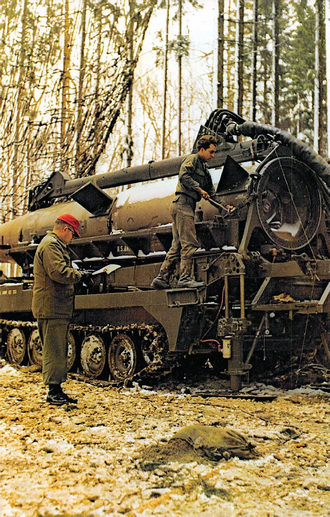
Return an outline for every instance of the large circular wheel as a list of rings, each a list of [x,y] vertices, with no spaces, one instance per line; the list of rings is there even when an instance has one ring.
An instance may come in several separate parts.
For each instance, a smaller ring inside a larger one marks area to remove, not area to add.
[[[26,339],[23,330],[17,328],[13,328],[8,334],[7,339],[7,356],[10,363],[19,365],[23,363],[26,355]]]
[[[38,329],[34,329],[31,333],[28,342],[28,354],[29,360],[32,365],[42,366],[42,344],[40,338]]]
[[[260,170],[261,177],[257,189],[257,208],[259,220],[264,231],[275,244],[289,250],[297,250],[303,248],[312,240],[316,233],[320,223],[322,208],[320,189],[315,175],[309,167],[302,162],[290,157],[280,157],[269,162]]]
[[[88,336],[84,339],[82,343],[81,354],[81,364],[84,372],[88,377],[92,377],[94,378],[99,376],[102,374],[106,361],[106,349],[103,341],[100,336],[93,334]]]
[[[136,347],[131,338],[125,334],[117,334],[111,342],[108,354],[108,362],[111,375],[115,380],[123,380],[131,378],[137,370],[138,364],[138,355]]]
[[[75,339],[71,331],[68,331],[67,340],[67,367],[68,371],[70,371],[74,364],[76,359],[76,344]]]
[[[38,329],[34,329],[31,333],[29,338],[27,347],[29,360],[32,365],[42,366],[42,344],[40,338]],[[74,337],[69,330],[67,338],[67,362],[68,372],[72,367],[76,358],[76,345]]]

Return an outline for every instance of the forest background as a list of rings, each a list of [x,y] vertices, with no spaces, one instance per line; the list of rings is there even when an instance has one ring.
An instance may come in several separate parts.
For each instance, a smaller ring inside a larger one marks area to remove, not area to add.
[[[0,175],[0,217],[3,222],[27,211],[29,190],[56,170],[72,178],[102,173],[147,162],[189,153],[199,128],[215,108],[225,108],[234,111],[247,119],[276,126],[303,140],[323,156],[328,158],[327,74],[330,75],[327,42],[330,12],[330,0],[208,0],[88,0],[0,0],[0,137],[1,146]]]

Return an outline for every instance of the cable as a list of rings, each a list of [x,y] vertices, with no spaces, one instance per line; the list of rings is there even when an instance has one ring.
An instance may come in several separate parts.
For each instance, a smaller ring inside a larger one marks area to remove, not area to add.
[[[215,343],[218,345],[218,350],[220,353],[221,349],[221,344],[218,340],[214,339],[204,339],[211,330],[215,324],[218,319],[223,306],[224,298],[225,286],[223,286],[222,293],[222,295],[220,305],[215,318],[212,324],[207,330],[202,337],[200,341],[200,343],[214,342]]]

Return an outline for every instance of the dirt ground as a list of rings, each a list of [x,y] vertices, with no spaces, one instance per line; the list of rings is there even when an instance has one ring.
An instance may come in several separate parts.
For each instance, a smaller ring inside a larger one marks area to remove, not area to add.
[[[304,388],[284,392],[276,388],[259,384],[246,387],[244,391],[246,398],[228,398],[210,395],[210,389],[223,389],[223,381],[212,379],[191,386],[169,379],[155,388],[134,385],[130,388],[94,385],[71,376],[64,387],[67,392],[79,399],[78,406],[60,407],[49,406],[45,401],[46,390],[41,381],[41,374],[26,367],[15,368],[0,360],[1,403],[0,410],[0,515],[4,517],[66,516],[71,517],[118,516],[135,517],[156,515],[169,516],[251,516],[255,517],[330,516],[330,395],[327,391]],[[193,446],[186,441],[171,440],[175,433],[185,427],[195,424],[233,430],[242,434],[258,454],[251,459],[242,459],[228,453],[218,457],[207,455],[197,443]],[[255,393],[262,395],[262,399],[247,398]]]

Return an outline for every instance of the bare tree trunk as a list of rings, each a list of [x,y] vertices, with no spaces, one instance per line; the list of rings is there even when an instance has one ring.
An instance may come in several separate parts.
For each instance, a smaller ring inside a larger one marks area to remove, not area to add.
[[[237,114],[242,115],[243,105],[243,48],[244,26],[244,0],[237,0],[237,11],[236,34],[236,57],[235,61],[236,69],[236,109]]]
[[[25,195],[23,199],[22,206],[22,210],[23,214],[27,211],[28,207],[28,201],[29,201],[27,193],[28,193],[30,188],[31,188],[31,152],[30,154],[31,146],[31,133],[28,133],[27,138],[27,144],[26,165],[26,173],[24,185],[24,191]]]
[[[252,44],[251,72],[251,120],[256,122],[256,114],[257,108],[256,109],[257,86],[257,62],[258,40],[258,0],[253,0],[253,21]]]
[[[324,0],[316,0],[316,23],[317,27],[316,32],[318,32],[318,41],[315,50],[317,53],[318,62],[316,72],[318,72],[318,77],[316,86],[319,92],[318,99],[318,109],[317,113],[318,119],[318,141],[316,151],[322,156],[326,156],[326,146],[325,142],[326,126],[326,68],[325,64],[326,58],[325,26],[325,17]]]
[[[330,157],[330,0],[326,0],[325,24],[326,26],[326,66],[327,96],[327,133],[328,137],[327,144],[327,156]]]
[[[166,5],[166,20],[165,31],[164,54],[164,74],[163,93],[162,116],[162,121],[161,144],[161,156],[163,160],[165,157],[166,135],[166,123],[167,105],[168,71],[168,50],[169,28],[170,6],[170,0],[167,0]]]
[[[15,129],[15,137],[13,151],[11,182],[11,211],[10,218],[13,219],[17,213],[18,202],[19,198],[18,186],[19,168],[19,151],[21,147],[21,115],[25,97],[25,87],[24,89],[25,81],[24,79],[25,75],[25,71],[26,45],[25,47],[28,0],[23,0],[21,22],[21,36],[19,60],[19,68],[17,90],[16,108]]]
[[[83,89],[85,73],[85,54],[86,32],[86,17],[87,1],[83,0],[82,10],[81,29],[81,41],[80,54],[79,75],[79,79],[77,99],[77,107],[76,130],[76,147],[75,170],[75,177],[80,177],[81,144],[80,140],[82,131],[82,115],[83,93]]]
[[[224,0],[218,0],[218,38],[217,61],[217,107],[222,108],[224,104],[224,49]]]
[[[224,75],[224,96],[226,100],[226,104],[229,109],[234,111],[236,108],[235,104],[236,100],[236,68],[232,66],[228,66],[228,63],[235,63],[237,46],[236,43],[236,28],[237,24],[235,20],[235,11],[237,3],[233,6],[232,0],[225,0],[225,8],[226,16],[225,23],[224,60],[225,64]]]
[[[95,82],[94,95],[94,124],[95,130],[94,135],[94,154],[97,150],[99,145],[99,108],[100,104],[99,99],[100,79],[101,75],[101,57],[102,35],[102,29],[103,25],[102,20],[102,5],[97,12],[97,35],[96,58]]]
[[[132,125],[133,111],[133,86],[134,68],[133,61],[134,57],[133,40],[134,37],[133,32],[133,24],[134,10],[135,6],[134,4],[134,0],[129,0],[129,15],[127,35],[128,47],[129,62],[131,79],[129,86],[128,92],[127,109],[127,121],[126,154],[126,161],[127,167],[130,167],[132,163],[133,151]]]
[[[272,6],[273,22],[273,63],[272,68],[273,82],[273,99],[272,122],[273,126],[278,127],[279,123],[279,19],[279,3],[278,5],[279,0],[273,0]]]
[[[182,106],[182,0],[179,0],[179,10],[178,15],[179,29],[178,42],[179,40],[178,59],[178,126],[177,130],[178,134],[177,139],[177,154],[179,155],[181,154],[182,142],[181,126]]]
[[[62,81],[62,100],[61,105],[60,136],[60,146],[61,150],[60,155],[60,165],[62,173],[66,171],[68,161],[67,150],[67,141],[66,136],[68,117],[68,101],[69,79],[70,51],[70,43],[69,20],[69,0],[64,0],[64,39],[63,58]]]
[[[319,12],[316,1],[315,26],[315,71],[314,94],[314,149],[317,153],[319,148],[320,132],[320,121],[319,117],[320,107],[320,74],[319,70],[320,66],[319,51],[319,44],[320,26],[319,28],[320,21]]]

